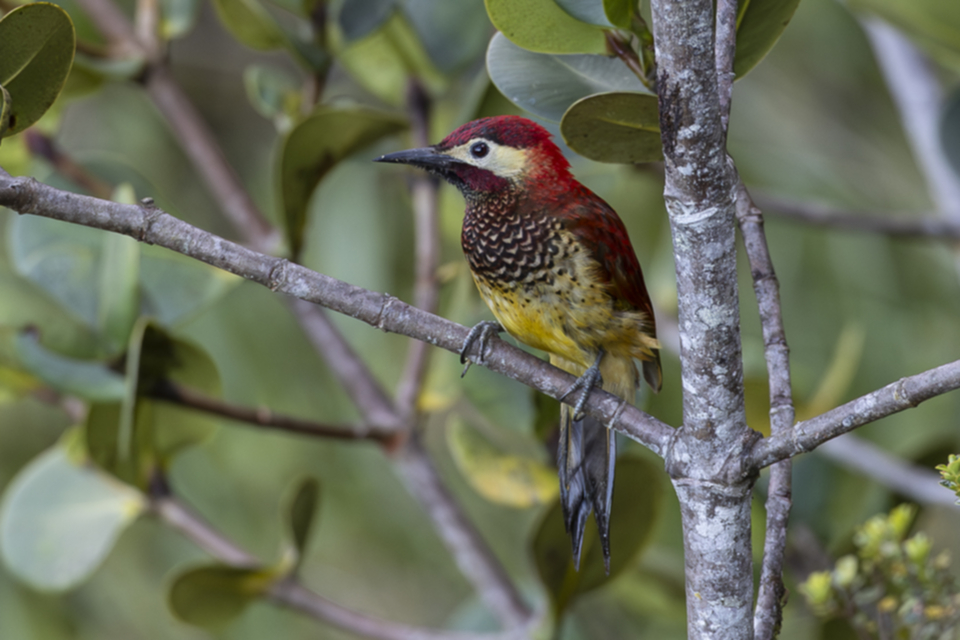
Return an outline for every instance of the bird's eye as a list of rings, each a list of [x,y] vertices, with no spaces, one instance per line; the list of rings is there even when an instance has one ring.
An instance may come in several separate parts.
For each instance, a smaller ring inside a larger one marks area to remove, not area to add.
[[[477,142],[470,147],[470,152],[473,157],[478,158],[482,158],[486,156],[489,152],[489,148],[487,144],[483,142]]]

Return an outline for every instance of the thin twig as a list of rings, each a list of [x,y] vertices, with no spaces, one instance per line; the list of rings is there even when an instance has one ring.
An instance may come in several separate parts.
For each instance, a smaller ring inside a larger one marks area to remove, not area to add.
[[[941,476],[931,469],[912,464],[888,452],[871,442],[851,433],[820,444],[816,451],[843,466],[855,470],[873,479],[880,484],[918,503],[956,506],[956,500],[953,494],[940,485]]]
[[[645,72],[642,64],[637,53],[628,42],[614,30],[609,30],[605,32],[607,46],[609,50],[625,64],[641,81],[646,87],[650,81]]]
[[[279,238],[250,197],[239,178],[230,166],[210,130],[196,109],[172,77],[164,62],[159,59],[158,44],[152,49],[139,40],[132,24],[111,0],[80,0],[83,8],[117,50],[137,53],[145,56],[149,63],[145,73],[145,87],[155,105],[167,121],[189,159],[205,182],[227,218],[235,225],[248,243],[261,250],[271,251]]]
[[[82,188],[92,195],[102,199],[111,199],[114,190],[112,186],[93,174],[62,151],[53,139],[35,128],[31,127],[24,131],[24,138],[27,147],[30,152],[47,160],[58,173]]]
[[[414,627],[399,623],[379,619],[353,611],[308,589],[295,577],[289,577],[276,583],[269,589],[268,596],[273,601],[349,632],[371,638],[385,640],[518,640],[527,636],[527,629],[519,628],[507,633],[476,634]],[[198,514],[178,499],[168,495],[153,499],[152,509],[162,521],[185,536],[218,560],[232,566],[245,567],[261,566],[261,562],[211,526]]]
[[[761,323],[769,382],[771,434],[786,434],[793,425],[795,419],[789,363],[789,350],[786,340],[778,284],[765,234],[762,213],[753,202],[743,182],[738,187],[737,213],[739,224],[751,270]],[[758,595],[754,616],[754,633],[756,640],[768,640],[774,638],[782,621],[782,608],[786,591],[782,579],[783,558],[786,545],[787,527],[791,505],[791,460],[782,460],[771,467],[766,500],[766,532]]]
[[[156,66],[149,70],[146,80],[146,89],[154,104],[170,125],[171,130],[226,216],[241,233],[246,241],[259,250],[270,251],[277,245],[278,235],[257,207],[235,172],[230,166],[206,123],[165,66]]]
[[[390,296],[370,291],[310,270],[285,260],[262,254],[199,229],[152,206],[125,205],[59,190],[29,178],[14,178],[0,168],[0,204],[20,213],[38,215],[127,235],[141,241],[165,247],[281,292],[328,308],[363,321],[377,328],[425,341],[457,354],[468,332],[467,328],[411,306]],[[487,346],[483,365],[559,400],[576,378],[499,339],[492,339]],[[671,427],[634,407],[628,405],[613,427],[662,456],[675,431]],[[590,395],[586,411],[607,424],[614,417],[621,402],[614,394],[595,389]]]
[[[797,423],[788,433],[775,435],[758,441],[750,454],[750,464],[758,469],[768,466],[778,461],[812,450],[826,441],[851,431],[863,425],[916,406],[926,400],[960,388],[960,359],[903,379],[835,408],[814,418]]]
[[[435,177],[418,173],[413,180],[411,189],[413,204],[415,240],[415,277],[414,306],[431,313],[437,313],[440,288],[437,273],[440,257],[440,243],[438,219],[438,182]],[[429,351],[426,343],[412,339],[396,394],[396,404],[401,415],[409,417],[415,413],[427,369]],[[408,108],[414,145],[418,147],[426,147],[429,143],[430,99],[418,81],[411,79],[408,88]]]
[[[755,200],[769,215],[798,222],[833,228],[882,234],[897,237],[927,239],[954,242],[960,241],[960,223],[935,217],[936,214],[926,213],[911,216],[907,214],[883,215],[873,212],[851,211],[820,203],[793,200],[769,195],[756,195]]]
[[[388,441],[396,435],[390,430],[377,429],[368,425],[331,425],[292,417],[274,412],[266,408],[249,408],[228,403],[219,399],[207,396],[193,389],[169,380],[162,380],[146,393],[149,397],[237,421],[288,432],[331,439]]]

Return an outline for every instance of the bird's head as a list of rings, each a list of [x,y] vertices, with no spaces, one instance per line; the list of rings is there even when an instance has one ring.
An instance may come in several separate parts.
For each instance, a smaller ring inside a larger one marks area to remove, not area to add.
[[[467,199],[520,190],[564,190],[572,179],[569,172],[569,164],[551,138],[550,133],[537,123],[519,116],[498,116],[476,120],[461,126],[436,145],[379,156],[375,161],[409,164],[439,175],[460,189]]]

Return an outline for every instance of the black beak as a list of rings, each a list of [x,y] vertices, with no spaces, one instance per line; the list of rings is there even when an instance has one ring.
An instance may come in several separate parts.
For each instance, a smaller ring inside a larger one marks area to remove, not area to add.
[[[400,163],[415,166],[430,171],[443,173],[449,167],[458,161],[438,151],[433,147],[426,147],[407,150],[384,155],[374,160],[376,162]]]

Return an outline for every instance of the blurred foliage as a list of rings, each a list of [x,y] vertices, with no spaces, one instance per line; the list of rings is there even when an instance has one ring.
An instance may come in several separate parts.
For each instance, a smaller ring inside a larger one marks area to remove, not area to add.
[[[941,484],[956,494],[960,499],[960,455],[951,454],[948,459],[948,463],[939,465],[936,468],[941,474],[943,478]]]
[[[960,584],[950,570],[950,554],[946,551],[933,554],[931,540],[922,532],[906,538],[917,509],[909,505],[899,505],[886,516],[878,515],[868,520],[852,537],[856,553],[843,556],[837,561],[833,571],[814,572],[799,586],[809,605],[819,617],[843,616],[858,631],[859,637],[878,638],[902,638],[912,640],[941,640],[960,637]]]
[[[446,553],[421,506],[405,491],[385,452],[372,445],[308,440],[210,418],[151,397],[158,386],[175,383],[226,401],[331,423],[352,423],[358,415],[283,303],[270,292],[171,252],[76,226],[0,212],[0,546],[0,638],[198,638],[231,638],[354,637],[256,601],[272,583],[295,570],[313,589],[352,609],[410,624],[485,631],[495,624]],[[640,259],[665,335],[677,314],[671,246],[657,170],[625,164],[659,158],[649,7],[622,0],[296,0],[160,0],[158,28],[174,75],[210,125],[227,159],[267,217],[283,232],[289,257],[332,276],[409,301],[413,290],[413,238],[406,170],[368,162],[381,153],[410,147],[408,102],[413,82],[430,102],[432,142],[471,118],[508,112],[532,114],[562,140],[577,176],[621,213]],[[434,352],[422,397],[423,438],[449,488],[534,606],[553,613],[556,638],[682,638],[685,634],[682,538],[676,499],[654,456],[625,441],[614,501],[611,577],[606,579],[593,528],[588,526],[581,571],[573,571],[550,466],[556,443],[557,404],[482,368],[461,380],[456,356]],[[755,0],[739,3],[737,76],[728,145],[749,187],[885,214],[930,209],[929,198],[852,8],[884,17],[902,28],[939,61],[946,84],[955,86],[960,33],[955,0],[848,0]],[[216,234],[236,237],[141,85],[146,62],[139,54],[108,51],[94,24],[73,0],[25,5],[0,19],[0,167],[65,189],[80,190],[54,160],[16,136],[28,116],[66,154],[127,203],[148,195],[164,210]],[[808,417],[897,379],[957,357],[950,346],[960,344],[960,291],[953,248],[795,226],[773,218],[767,222],[792,354],[798,415]],[[813,454],[796,460],[792,527],[812,533],[831,553],[844,554],[860,521],[895,502],[892,493]],[[960,400],[947,395],[861,431],[884,448],[931,467],[960,447],[956,424]],[[927,506],[915,516],[928,539],[869,529],[886,544],[854,567],[864,593],[888,582],[901,608],[912,597],[892,567],[925,565],[902,554],[960,546],[957,511]],[[242,570],[214,564],[190,543],[144,515],[145,495],[161,479],[258,561]],[[459,253],[462,198],[445,184],[440,190],[441,315],[467,325],[489,317]],[[385,386],[402,376],[407,341],[342,317],[333,321]],[[750,426],[764,431],[768,406],[762,335],[748,294],[741,311]],[[666,351],[664,391],[640,405],[671,425],[682,421],[678,358]],[[782,637],[791,640],[838,637],[801,606],[788,606]],[[941,135],[947,155],[960,167],[960,92],[944,105]],[[606,53],[610,35],[633,47],[639,73]],[[25,17],[50,38],[24,37],[14,21]],[[948,569],[933,569],[923,579],[948,580]],[[758,502],[753,518],[758,543],[763,514]],[[753,289],[745,263],[739,290]]]

